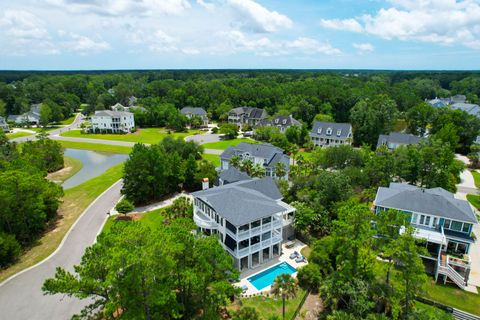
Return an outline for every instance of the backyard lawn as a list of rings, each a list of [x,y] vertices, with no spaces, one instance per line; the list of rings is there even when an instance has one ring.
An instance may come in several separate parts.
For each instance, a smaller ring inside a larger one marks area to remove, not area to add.
[[[480,173],[475,170],[471,170],[472,175],[473,175],[475,186],[480,189]]]
[[[0,271],[0,282],[26,268],[30,267],[46,258],[56,249],[67,232],[85,209],[102,193],[122,177],[123,173],[123,163],[109,168],[106,172],[79,185],[65,191],[63,202],[60,206],[58,213],[59,218],[54,229],[44,234],[33,247],[28,250],[20,257],[18,262],[6,269]]]
[[[64,148],[78,149],[95,151],[112,153],[127,154],[131,153],[132,147],[124,146],[109,145],[105,144],[100,144],[80,142],[57,140]]]
[[[202,158],[210,162],[216,166],[216,167],[220,167],[220,157],[219,155],[209,154],[202,154]]]
[[[428,285],[427,285],[425,297],[432,300],[473,314],[480,315],[480,295],[468,292],[460,289],[451,285],[443,285],[439,283],[435,284],[433,280],[429,279]]]
[[[133,133],[125,134],[89,134],[83,133],[79,130],[71,130],[63,133],[60,135],[65,137],[82,138],[94,139],[109,140],[120,141],[133,142],[139,142],[147,144],[154,144],[158,143],[162,140],[167,136],[171,136],[175,138],[179,137],[183,138],[190,135],[198,134],[202,131],[196,130],[190,130],[187,132],[176,132],[168,133],[167,129],[161,128],[143,128]]]
[[[143,224],[151,228],[156,228],[163,223],[163,217],[162,213],[165,208],[155,210],[142,214],[139,220]],[[102,232],[109,232],[113,225],[117,223],[124,223],[129,221],[121,220],[122,219],[117,220],[117,217],[122,217],[122,214],[118,216],[113,216],[109,217],[103,228]],[[127,216],[128,218],[128,213]]]
[[[206,143],[201,145],[206,149],[213,149],[224,150],[228,148],[230,146],[235,146],[242,142],[255,143],[261,143],[257,141],[252,139],[244,138],[238,138],[240,139],[223,140],[216,142]]]
[[[256,297],[244,298],[241,299],[242,305],[244,307],[253,307],[262,315],[262,319],[268,319],[276,315],[280,320],[282,316],[282,298],[271,297],[257,296]],[[286,310],[285,319],[291,319],[295,311],[299,305],[306,291],[299,289],[295,298],[286,301]]]
[[[471,194],[469,194],[466,196],[468,201],[476,208],[480,210],[480,196]]]
[[[13,139],[27,136],[31,136],[33,134],[27,132],[17,131],[19,132],[11,133],[7,133],[6,135],[8,139]]]
[[[57,183],[62,183],[77,173],[83,167],[83,163],[79,160],[75,158],[64,156],[64,168],[55,172],[51,173],[47,176],[48,179]]]

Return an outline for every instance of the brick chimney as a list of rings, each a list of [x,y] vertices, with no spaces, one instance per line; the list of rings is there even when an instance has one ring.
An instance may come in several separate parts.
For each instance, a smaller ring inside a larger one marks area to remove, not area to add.
[[[202,181],[202,190],[205,190],[209,188],[209,179],[207,178],[203,178]]]

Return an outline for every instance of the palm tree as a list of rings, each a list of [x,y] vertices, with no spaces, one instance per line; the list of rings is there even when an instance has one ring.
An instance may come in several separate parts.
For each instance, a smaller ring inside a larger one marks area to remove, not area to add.
[[[257,177],[261,178],[261,177],[265,176],[265,168],[260,165],[261,164],[257,164],[252,168],[251,175],[253,177]]]
[[[251,176],[253,168],[253,162],[251,160],[247,159],[248,160],[244,160],[241,164],[241,171],[245,172],[246,173],[250,176]]]
[[[292,278],[290,274],[280,274],[274,281],[273,285],[271,290],[274,295],[278,297],[282,297],[283,307],[282,311],[283,319],[285,319],[285,300],[291,298],[295,298],[297,291],[297,284],[296,279]]]
[[[278,162],[275,166],[275,176],[279,179],[283,178],[286,174],[286,167],[284,163],[280,162]]]
[[[237,155],[235,155],[231,157],[230,161],[230,165],[236,168],[239,168],[241,163],[241,158]]]

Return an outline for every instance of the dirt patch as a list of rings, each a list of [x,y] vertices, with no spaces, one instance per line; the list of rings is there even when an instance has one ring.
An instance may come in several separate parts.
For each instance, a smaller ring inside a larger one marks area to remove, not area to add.
[[[118,214],[118,216],[114,219],[117,221],[136,221],[140,219],[145,214],[143,213],[130,213],[126,215],[122,214]]]
[[[70,173],[73,169],[74,168],[70,166],[48,174],[46,178],[51,181],[55,182],[56,183],[61,183],[62,181],[57,178],[59,177],[66,176],[70,174]]]
[[[317,320],[320,314],[323,310],[323,306],[322,301],[318,294],[309,294],[305,302],[296,318],[296,320]]]

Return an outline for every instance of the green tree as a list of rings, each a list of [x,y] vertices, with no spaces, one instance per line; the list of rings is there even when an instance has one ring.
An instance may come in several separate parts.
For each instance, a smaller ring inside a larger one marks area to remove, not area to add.
[[[251,170],[251,177],[256,177],[260,178],[265,176],[265,168],[259,164],[257,164],[253,166]]]
[[[275,176],[280,179],[284,177],[287,173],[286,167],[284,163],[282,162],[278,162],[275,166]]]
[[[40,109],[40,124],[44,127],[48,126],[52,119],[52,111],[49,105],[43,103]]]
[[[0,232],[0,267],[5,267],[14,262],[18,257],[21,251],[21,247],[15,238],[15,236],[2,232]]]
[[[294,298],[297,293],[297,286],[296,279],[292,278],[290,274],[279,274],[272,284],[272,293],[276,296],[282,298],[282,314],[284,320],[285,318],[285,303],[286,299]]]
[[[229,164],[234,167],[236,168],[240,168],[241,162],[241,158],[237,155],[233,155],[230,160]]]
[[[319,266],[310,262],[309,264],[298,269],[297,277],[298,281],[300,287],[306,290],[310,290],[317,293],[321,283],[322,277]]]
[[[232,318],[234,320],[260,320],[260,316],[256,309],[252,307],[243,307],[234,314]]]
[[[409,109],[406,114],[406,120],[408,129],[410,133],[420,136],[424,136],[426,132],[428,127],[434,118],[436,109],[432,106],[427,103],[423,102]]]
[[[238,133],[238,128],[235,124],[231,124],[225,123],[220,125],[220,130],[219,128],[220,133],[224,134],[225,138],[228,139],[234,139],[237,137]]]
[[[129,213],[134,210],[135,207],[134,206],[127,198],[123,198],[115,207],[115,208],[118,212],[124,214],[125,216],[128,212]]]

